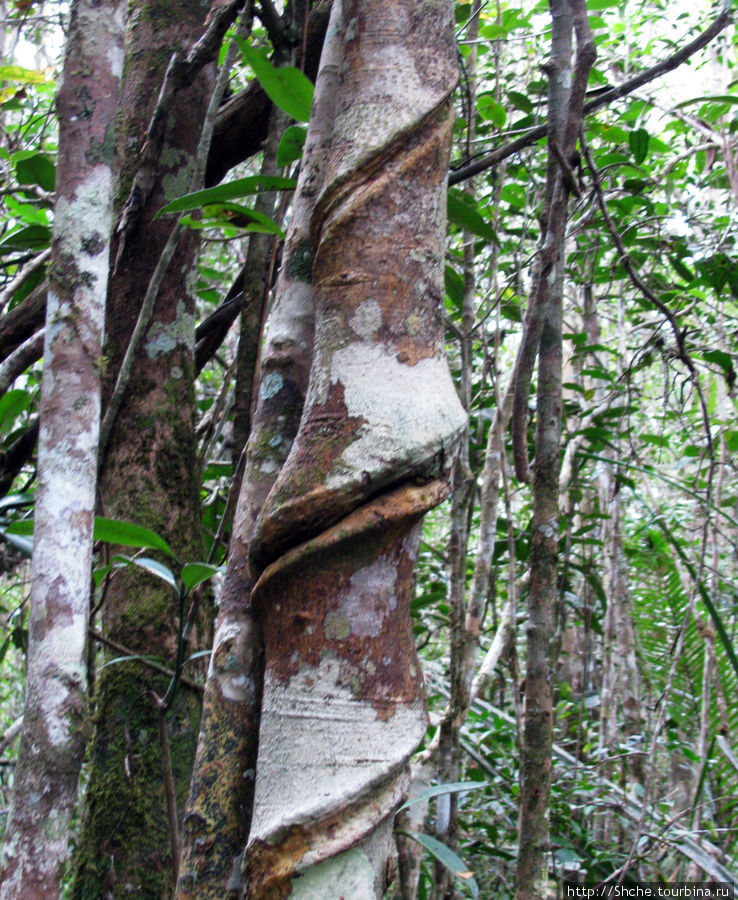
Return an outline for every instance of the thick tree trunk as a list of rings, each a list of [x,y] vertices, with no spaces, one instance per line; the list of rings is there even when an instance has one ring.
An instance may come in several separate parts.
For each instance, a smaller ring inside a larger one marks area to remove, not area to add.
[[[60,868],[66,853],[88,723],[86,672],[86,655],[101,390],[101,355],[113,204],[112,141],[122,65],[124,7],[119,2],[95,3],[77,0],[72,6],[63,82],[56,101],[60,124],[57,188],[48,299],[40,421],[38,464],[26,696],[22,737],[6,839],[0,891],[3,900],[58,897],[60,888]]]
[[[145,525],[164,537],[183,562],[203,558],[194,421],[194,321],[197,242],[192,231],[184,231],[158,291],[151,322],[136,357],[123,403],[114,422],[101,474],[100,493],[104,515]],[[157,713],[150,692],[164,693],[168,682],[134,660],[105,668],[100,674],[96,710],[96,722],[85,816],[77,853],[73,898],[102,897],[104,884],[114,877],[117,891],[141,898],[161,898],[172,886],[172,866]],[[113,383],[134,329],[143,297],[173,225],[169,217],[153,218],[165,203],[191,190],[195,158],[213,76],[208,68],[176,96],[164,130],[161,150],[147,173],[147,194],[135,225],[119,234],[116,268],[111,278],[107,321],[107,366]],[[198,0],[181,3],[140,0],[130,9],[119,130],[118,213],[126,201],[143,158],[142,147],[172,54],[200,38],[206,10]],[[174,661],[178,619],[176,596],[165,583],[125,568],[112,577],[103,608],[104,634],[134,654],[149,654]],[[183,686],[167,717],[176,798],[180,809],[186,796],[198,729],[200,698]]]
[[[338,97],[329,176],[310,229],[319,238],[314,270],[316,294],[316,345],[304,413],[294,445],[257,524],[250,557],[261,574],[252,598],[265,638],[265,669],[253,822],[247,853],[250,899],[275,896],[380,897],[386,885],[393,814],[405,790],[407,761],[426,730],[421,673],[413,645],[409,609],[419,524],[424,513],[443,498],[453,451],[465,421],[443,354],[442,279],[445,214],[445,177],[453,118],[450,103],[456,68],[450,5],[443,0],[407,3],[394,0],[344,3],[346,34],[342,89]]]
[[[215,900],[238,896],[242,888],[241,861],[251,822],[263,661],[261,634],[253,616],[250,600],[253,579],[247,553],[260,510],[287,456],[300,421],[312,355],[314,315],[312,276],[313,247],[309,230],[310,219],[327,164],[333,127],[334,96],[343,44],[341,0],[335,0],[316,86],[311,118],[265,344],[261,360],[258,400],[245,460],[243,480],[235,516],[226,575],[205,693],[202,724],[189,799],[186,807],[183,855],[177,891],[178,900]]]

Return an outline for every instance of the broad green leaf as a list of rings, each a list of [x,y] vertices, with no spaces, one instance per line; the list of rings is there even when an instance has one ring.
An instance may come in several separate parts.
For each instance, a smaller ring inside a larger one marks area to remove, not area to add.
[[[649,143],[650,138],[648,133],[643,127],[630,132],[629,137],[629,145],[635,161],[636,165],[640,165],[645,159],[648,153]]]
[[[27,519],[20,519],[9,524],[5,529],[5,533],[20,536],[32,536],[34,529],[34,521],[31,517]]]
[[[175,559],[175,555],[165,540],[148,528],[132,523],[98,516],[95,518],[93,539],[123,546],[158,550]]]
[[[111,562],[115,563],[119,563],[139,568],[169,584],[174,590],[178,592],[178,586],[173,573],[168,567],[156,560],[146,557],[130,557],[123,555],[116,555]]]
[[[460,192],[448,191],[448,217],[450,221],[471,233],[497,243],[497,238],[494,230],[491,226],[480,214],[476,208],[460,198]]]
[[[192,562],[184,565],[181,573],[181,582],[188,591],[207,580],[220,571],[222,571],[222,567],[214,566],[206,563],[196,562]]]
[[[444,794],[464,792],[483,788],[488,786],[488,782],[457,782],[453,783],[440,784],[429,788],[417,796],[405,802],[398,810],[399,812],[415,804]]]
[[[473,898],[479,898],[479,889],[472,873],[461,858],[444,844],[435,838],[423,833],[407,833],[433,855],[436,859],[467,885]]]
[[[303,126],[291,125],[285,131],[277,149],[276,158],[277,165],[281,167],[288,165],[301,157],[307,134],[307,130]]]
[[[30,69],[15,65],[0,66],[0,81],[9,81],[27,84],[42,84],[47,83],[51,80],[48,74],[41,70]]]
[[[18,416],[27,410],[32,400],[32,396],[28,391],[21,389],[13,389],[8,391],[0,397],[0,432],[7,432],[12,430]]]
[[[44,249],[49,246],[51,237],[51,230],[49,227],[40,225],[29,225],[15,230],[6,235],[0,242],[0,250],[5,251],[18,251],[37,250]]]
[[[480,116],[484,119],[491,121],[496,127],[502,129],[507,121],[507,112],[504,105],[492,97],[486,95],[482,95],[477,103]]]
[[[251,67],[267,95],[273,103],[294,119],[305,122],[309,121],[313,94],[313,86],[309,79],[298,69],[291,67],[274,67],[264,54],[247,44],[245,40],[236,35],[235,39],[245,60]]]
[[[54,163],[46,154],[36,153],[28,158],[18,160],[15,167],[18,181],[20,185],[35,184],[48,192],[54,191],[56,171]]]
[[[272,190],[292,190],[296,185],[296,180],[279,176],[250,176],[211,188],[194,192],[176,199],[165,206],[156,215],[199,209],[207,205],[217,204]]]
[[[508,97],[514,106],[526,113],[532,112],[535,106],[528,96],[517,91],[509,90],[507,93]]]

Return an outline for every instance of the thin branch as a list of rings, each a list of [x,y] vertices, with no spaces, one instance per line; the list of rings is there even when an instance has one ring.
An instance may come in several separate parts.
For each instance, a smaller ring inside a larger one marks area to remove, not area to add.
[[[51,255],[51,248],[48,248],[28,262],[13,278],[0,296],[0,310],[4,309],[11,300],[13,296],[26,282],[35,272],[47,263]]]
[[[721,11],[713,23],[692,41],[665,59],[612,89],[606,91],[584,105],[584,116],[594,112],[627,95],[664,74],[677,68],[697,52],[706,46],[732,22],[730,3],[725,0],[721,6]],[[453,185],[462,182],[487,169],[496,167],[499,163],[548,135],[548,124],[543,124],[531,129],[525,134],[508,144],[477,160],[450,173],[449,184]]]
[[[97,630],[90,628],[88,631],[89,636],[95,640],[109,647],[124,656],[128,656],[152,670],[165,675],[171,678],[175,675],[172,670],[150,658],[139,655],[126,646],[107,637]],[[203,690],[203,686],[198,684],[186,676],[180,676],[180,683],[192,690],[202,694]]]

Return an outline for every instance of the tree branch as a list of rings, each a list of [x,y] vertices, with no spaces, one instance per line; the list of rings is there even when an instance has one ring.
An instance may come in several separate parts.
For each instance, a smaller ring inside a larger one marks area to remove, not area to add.
[[[664,74],[675,69],[708,44],[733,21],[729,3],[723,2],[721,11],[713,23],[692,41],[668,57],[618,86],[608,90],[584,105],[584,115],[588,115],[627,95]],[[496,167],[499,163],[548,135],[548,125],[544,123],[530,130],[513,141],[476,161],[452,171],[449,177],[449,184],[453,185],[462,182],[487,169]]]

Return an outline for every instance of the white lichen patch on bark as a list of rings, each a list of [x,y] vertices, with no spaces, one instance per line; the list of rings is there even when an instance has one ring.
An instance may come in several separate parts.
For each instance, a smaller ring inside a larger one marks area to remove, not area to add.
[[[357,342],[333,353],[330,370],[330,383],[343,385],[347,415],[365,420],[358,437],[343,452],[327,480],[328,488],[339,489],[356,479],[357,472],[383,483],[390,474],[397,481],[442,452],[450,460],[454,446],[465,425],[466,415],[456,393],[446,361],[441,356],[422,359],[412,366],[399,362],[395,354],[388,352],[382,345]]]
[[[180,345],[192,350],[194,346],[195,318],[194,313],[188,313],[184,304],[181,300],[177,305],[176,318],[170,323],[154,322],[150,329],[148,338],[145,345],[146,352],[150,359],[156,359],[159,355],[171,352]]]
[[[351,328],[358,336],[368,341],[372,339],[375,332],[381,327],[382,321],[382,311],[380,305],[376,300],[370,298],[361,303],[349,322]]]
[[[382,721],[371,703],[358,700],[347,681],[343,665],[329,654],[314,668],[304,664],[286,685],[267,676],[265,680],[253,820],[250,842],[270,839],[287,823],[310,824],[334,810],[339,810],[394,771],[401,762],[412,754],[426,731],[426,716],[422,700],[411,706],[397,705],[391,720]]]

